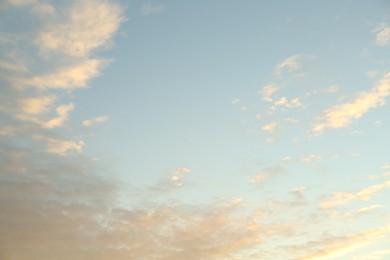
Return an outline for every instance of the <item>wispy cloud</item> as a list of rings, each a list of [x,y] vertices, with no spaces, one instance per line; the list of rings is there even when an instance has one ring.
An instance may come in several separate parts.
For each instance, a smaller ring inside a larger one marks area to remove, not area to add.
[[[152,186],[151,189],[152,191],[165,192],[169,192],[168,193],[175,189],[182,188],[183,186],[183,180],[184,176],[188,174],[192,171],[189,167],[184,167],[184,166],[178,168],[167,176],[166,176],[158,183]]]
[[[371,199],[376,193],[384,189],[389,188],[390,188],[390,181],[387,181],[382,183],[370,186],[366,188],[364,188],[355,193],[341,192],[337,192],[333,193],[331,197],[326,199],[321,205],[321,208],[327,209],[342,205],[343,205],[352,201],[360,200],[361,201],[367,201]]]
[[[149,15],[161,13],[165,11],[166,7],[164,4],[146,4],[142,6],[140,11],[142,15]]]
[[[376,37],[375,41],[377,45],[382,46],[389,45],[390,43],[390,25],[384,24],[380,24],[374,31],[375,35],[376,33]]]
[[[252,178],[251,182],[254,183],[260,183],[265,181],[272,177],[273,177],[282,173],[285,172],[285,168],[279,165],[278,165],[271,167],[267,167],[263,169]]]
[[[337,236],[325,238],[322,240],[309,242],[304,246],[313,252],[297,259],[301,260],[311,260],[330,259],[334,259],[335,257],[339,257],[358,248],[374,243],[378,241],[390,233],[390,228],[385,226],[367,230],[357,234],[346,236]]]
[[[373,211],[377,209],[383,208],[385,206],[381,205],[372,205],[372,206],[360,208],[357,212],[360,214],[361,214]]]
[[[23,113],[31,115],[38,115],[48,111],[50,107],[54,102],[56,98],[53,96],[41,96],[43,97],[33,98],[26,98],[19,100],[19,104],[23,112]]]
[[[320,132],[326,129],[331,128],[342,128],[346,127],[354,121],[358,119],[370,110],[376,107],[384,104],[386,97],[390,95],[390,73],[387,73],[371,91],[362,92],[358,93],[356,98],[351,102],[340,105],[337,105],[330,108],[326,109],[321,117],[319,117],[318,122],[312,129],[315,132]]]
[[[294,55],[287,58],[277,65],[275,71],[276,75],[280,75],[285,72],[289,73],[294,72],[298,70],[302,67],[301,62],[300,64],[301,55]]]
[[[83,126],[87,127],[92,126],[99,123],[103,123],[107,121],[109,119],[108,116],[99,116],[88,120],[84,120],[82,123]]]
[[[34,138],[36,140],[40,140],[45,142],[46,144],[46,150],[49,154],[50,153],[63,156],[69,154],[70,152],[74,152],[79,153],[83,150],[84,142],[82,141],[75,142],[75,141],[59,139],[57,138],[40,135],[35,135]]]
[[[317,154],[310,154],[303,156],[301,159],[302,162],[305,163],[311,163],[320,161],[323,158],[319,155]]]
[[[272,97],[273,94],[279,90],[279,86],[275,84],[271,83],[263,87],[260,92],[263,96],[263,100],[268,102],[272,102],[273,98]]]
[[[13,79],[13,82],[17,85],[25,85],[41,89],[68,89],[81,88],[86,87],[89,81],[90,80],[95,77],[98,76],[99,72],[107,62],[102,60],[96,59],[86,59],[79,63],[63,67],[58,68],[53,72],[48,73],[44,75],[39,75],[24,79]]]
[[[273,132],[278,126],[279,125],[275,122],[271,122],[267,124],[265,124],[262,128],[262,130],[266,132]]]
[[[43,126],[46,128],[50,128],[48,129],[59,127],[63,125],[66,120],[68,120],[69,116],[69,113],[74,109],[74,105],[75,104],[71,103],[66,105],[61,105],[56,108],[56,113],[57,111],[58,116],[44,123]]]

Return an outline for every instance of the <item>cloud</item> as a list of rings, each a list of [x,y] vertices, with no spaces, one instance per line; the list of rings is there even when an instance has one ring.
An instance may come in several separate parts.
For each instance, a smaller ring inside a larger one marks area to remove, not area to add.
[[[337,192],[333,193],[332,197],[325,201],[326,202],[321,203],[321,208],[328,209],[328,208],[332,208],[338,206],[343,205],[351,201],[356,199],[356,197],[355,195],[351,193],[341,192]]]
[[[275,101],[274,105],[277,106],[279,106],[287,104],[287,102],[288,102],[286,97],[281,97],[279,100]]]
[[[334,93],[338,92],[340,87],[337,85],[335,84],[330,86],[324,91],[327,93]]]
[[[186,167],[183,166],[178,168],[167,176],[166,176],[158,183],[150,187],[151,191],[164,192],[170,192],[176,189],[184,187],[183,186],[183,180],[184,176],[188,174],[192,171],[190,168]]]
[[[320,155],[314,154],[309,154],[305,156],[301,159],[302,162],[307,164],[320,161],[322,159]]]
[[[377,27],[374,31],[375,34],[376,32],[376,37],[375,41],[377,45],[382,46],[389,45],[390,43],[390,26],[386,24],[381,24],[381,25]]]
[[[69,114],[74,108],[74,104],[72,103],[65,105],[61,105],[56,108],[56,112],[57,116],[48,120],[43,118],[41,114],[48,111],[50,106],[54,101],[56,99],[51,96],[45,96],[41,98],[29,98],[20,100],[22,112],[14,114],[15,118],[23,121],[30,122],[34,123],[42,127],[47,129],[51,129],[63,126],[65,122],[69,119]]]
[[[2,259],[92,259],[102,260],[114,257],[118,259],[152,259],[157,256],[161,259],[205,259],[226,258],[232,254],[257,245],[267,233],[267,228],[262,226],[251,212],[247,214],[241,214],[242,199],[235,199],[199,206],[166,203],[166,204],[140,202],[130,207],[124,208],[115,203],[120,191],[118,183],[107,178],[107,173],[101,172],[101,168],[93,165],[81,157],[59,157],[40,151],[39,146],[19,147],[10,141],[8,145],[0,145],[0,153],[5,155],[5,163],[0,164],[0,193],[2,204],[2,211],[0,225],[0,255]],[[178,167],[171,176],[182,176],[192,171],[187,167]],[[46,137],[36,137],[49,141]]]
[[[364,213],[370,212],[377,209],[385,207],[382,205],[372,205],[372,206],[360,208],[357,212],[361,214]]]
[[[40,96],[42,97],[34,98],[26,98],[19,100],[19,104],[24,114],[33,115],[38,115],[48,111],[50,106],[53,104],[56,99],[54,96]]]
[[[386,182],[370,186],[366,188],[364,188],[355,193],[337,192],[333,193],[331,197],[326,200],[321,204],[321,208],[327,209],[329,208],[333,208],[337,206],[343,205],[352,201],[360,200],[361,201],[367,201],[371,199],[375,194],[384,189],[389,188],[390,188],[390,181],[386,181]]]
[[[234,105],[238,104],[240,101],[238,98],[234,98],[233,100],[232,98],[231,104]]]
[[[383,227],[379,227],[367,230],[357,234],[346,236],[336,236],[324,238],[323,240],[317,241],[312,241],[307,243],[304,248],[312,252],[302,257],[298,258],[298,260],[309,260],[332,259],[341,256],[358,248],[374,243],[378,241],[382,238],[390,233],[390,228],[385,226]]]
[[[362,92],[358,93],[357,97],[351,102],[340,105],[337,105],[327,109],[324,111],[323,115],[318,118],[318,123],[311,129],[315,132],[321,132],[326,129],[331,128],[342,128],[346,127],[354,121],[358,119],[370,110],[385,103],[385,98],[390,95],[390,73],[387,73],[371,91]]]
[[[281,97],[281,98],[274,102],[273,107],[274,108],[278,106],[283,106],[288,108],[292,108],[301,106],[302,105],[299,99],[299,98],[292,99],[291,101],[287,101],[289,100],[285,97]]]
[[[356,195],[358,199],[365,201],[370,199],[379,191],[386,188],[390,188],[390,181],[386,181],[386,182],[368,187],[359,191]]]
[[[285,170],[282,166],[276,165],[278,166],[268,167],[262,170],[252,178],[251,182],[254,183],[258,183],[263,182],[268,179],[284,172],[285,172]]]
[[[34,4],[38,1],[36,0],[3,0],[5,1],[1,4],[3,4],[7,5],[20,7],[27,6]]]
[[[103,46],[107,46],[123,21],[121,6],[111,1],[98,0],[100,1],[85,0],[83,1],[77,1],[73,2],[69,9],[65,9],[65,19],[50,23],[46,25],[38,36],[37,43],[43,53],[45,53],[49,51],[63,53],[70,56],[82,57],[86,57],[94,50]]]
[[[66,120],[68,120],[69,114],[74,108],[74,104],[72,103],[70,103],[70,104],[58,106],[56,110],[58,116],[44,123],[43,126],[46,128],[50,128],[48,129],[59,127],[63,125]]]
[[[142,6],[140,11],[142,15],[149,15],[161,13],[165,11],[166,7],[164,4],[154,4],[156,5],[150,4],[146,4]]]
[[[64,156],[70,153],[71,152],[81,153],[82,150],[85,142],[81,141],[77,142],[73,141],[60,139],[41,135],[35,135],[33,139],[43,141],[46,143],[46,151],[49,153]]]
[[[47,74],[36,76],[31,77],[33,78],[21,79],[13,79],[13,82],[17,85],[24,85],[29,86],[40,89],[67,89],[82,88],[86,87],[89,81],[93,78],[99,75],[99,72],[107,62],[102,60],[96,59],[87,59],[73,65],[69,66],[62,67],[57,69],[53,72]]]
[[[99,116],[88,120],[84,120],[82,123],[83,126],[87,127],[92,126],[98,123],[103,123],[107,121],[109,119],[108,116]]]
[[[390,256],[390,249],[387,249],[383,250],[379,250],[371,252],[369,254],[361,256],[356,256],[358,257],[353,258],[353,260],[383,260],[385,259],[384,256]]]
[[[269,123],[263,126],[262,129],[263,131],[268,132],[273,132],[277,127],[278,126],[276,122],[273,122]]]
[[[267,173],[262,172],[257,174],[253,177],[252,181],[253,183],[257,183],[265,181],[268,177],[268,173]]]
[[[272,83],[263,87],[261,91],[260,92],[263,96],[263,100],[268,102],[272,102],[272,95],[279,90],[279,86],[273,83]]]
[[[23,64],[18,64],[17,61],[13,60],[12,62],[2,61],[0,61],[0,69],[10,72],[17,72],[15,73],[22,72],[26,72],[28,71],[25,65]]]
[[[299,61],[300,61],[301,57],[302,59],[301,55],[294,55],[292,56],[287,58],[277,65],[275,71],[276,75],[280,75],[285,72],[289,73],[294,72],[300,69],[302,66]]]

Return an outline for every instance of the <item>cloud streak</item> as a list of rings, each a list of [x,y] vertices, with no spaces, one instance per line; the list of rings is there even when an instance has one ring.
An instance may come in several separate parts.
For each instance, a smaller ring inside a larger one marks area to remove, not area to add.
[[[334,106],[325,110],[322,116],[319,116],[318,123],[313,126],[312,130],[315,132],[321,132],[324,130],[334,128],[344,128],[353,122],[361,117],[370,110],[374,108],[384,104],[386,97],[390,95],[390,73],[386,73],[376,86],[370,91],[362,92],[358,93],[356,98],[352,101],[348,103],[343,104]]]
[[[330,259],[341,256],[356,249],[378,241],[384,236],[388,235],[390,231],[389,227],[383,226],[385,227],[379,227],[367,230],[357,234],[348,236],[338,236],[334,237],[326,238],[321,241],[314,241],[307,243],[306,248],[319,248],[311,253],[298,259],[301,260],[311,260]]]

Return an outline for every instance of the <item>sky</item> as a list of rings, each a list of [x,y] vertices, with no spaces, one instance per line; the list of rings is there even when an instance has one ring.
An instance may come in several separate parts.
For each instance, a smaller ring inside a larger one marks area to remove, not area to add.
[[[373,260],[390,259],[390,137],[389,103],[390,95],[390,2],[385,0],[269,1],[87,0],[0,0],[0,260],[43,259],[123,259],[308,260],[331,259]]]

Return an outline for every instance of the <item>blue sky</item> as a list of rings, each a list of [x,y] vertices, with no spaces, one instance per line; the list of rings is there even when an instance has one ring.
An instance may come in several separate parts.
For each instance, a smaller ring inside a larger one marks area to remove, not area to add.
[[[38,0],[5,0],[0,3],[0,123],[0,204],[0,258],[9,259],[349,259],[389,259],[390,222],[389,199],[390,177],[388,101],[390,94],[390,5],[385,1],[173,1],[124,1],[102,0],[62,1]]]

